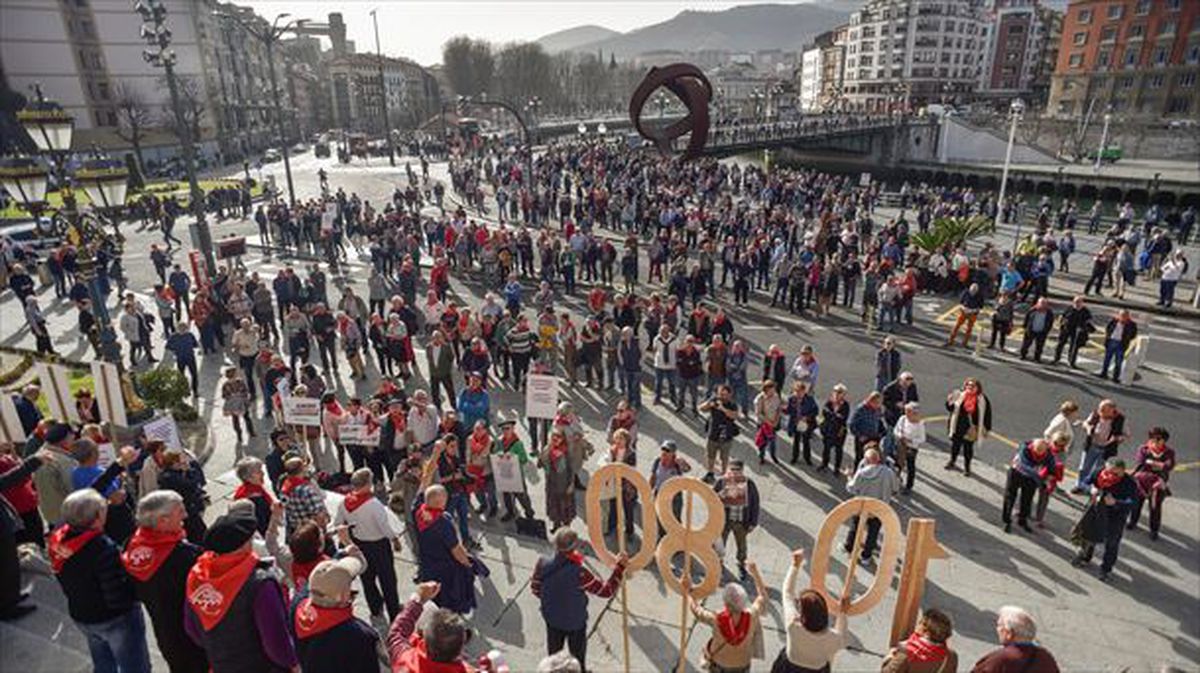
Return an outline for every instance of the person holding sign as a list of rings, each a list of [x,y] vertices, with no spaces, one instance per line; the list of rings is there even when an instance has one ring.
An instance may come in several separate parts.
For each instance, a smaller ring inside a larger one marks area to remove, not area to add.
[[[751,604],[743,586],[736,582],[729,582],[722,591],[723,609],[715,613],[701,606],[691,594],[691,577],[686,574],[682,575],[680,582],[683,595],[688,596],[689,610],[697,620],[712,627],[713,634],[703,650],[709,673],[749,673],[753,659],[762,657],[761,615],[767,604],[767,594],[764,582],[756,564],[751,561],[749,571],[754,582],[756,597]]]
[[[503,491],[503,498],[505,513],[499,520],[507,523],[515,518],[516,510],[514,502],[521,505],[525,513],[525,518],[530,519],[534,517],[533,507],[528,493],[525,487],[524,466],[530,461],[522,441],[516,431],[516,421],[509,420],[500,423],[501,433],[498,444],[497,457],[509,456],[517,461],[517,473],[521,480],[522,491]]]
[[[796,585],[805,554],[801,548],[792,552],[792,563],[785,578],[782,590],[782,600],[787,631],[786,645],[776,658],[771,669],[772,673],[814,673],[820,671],[828,671],[836,654],[845,647],[849,639],[846,621],[846,613],[852,598],[848,593],[843,596],[834,627],[829,627],[829,609],[823,596],[817,591],[810,589],[802,590],[797,596]]]
[[[540,558],[535,567],[531,587],[534,595],[540,599],[541,612],[546,624],[548,654],[555,654],[566,644],[570,652],[578,661],[582,669],[586,671],[587,628],[588,624],[587,597],[589,593],[605,600],[615,594],[629,559],[625,554],[619,555],[608,580],[603,582],[583,566],[583,557],[577,550],[579,540],[576,531],[564,527],[554,535],[555,552],[554,556]]]
[[[475,495],[478,502],[477,512],[488,516],[489,520],[495,517],[498,508],[490,458],[494,448],[495,441],[483,420],[476,420],[467,441],[465,467],[467,474],[472,480],[468,490]]]
[[[549,443],[546,451],[538,456],[538,464],[547,472],[545,481],[547,516],[551,521],[553,530],[569,525],[576,515],[575,492],[576,475],[572,469],[566,432],[562,428],[556,427],[551,431]]]

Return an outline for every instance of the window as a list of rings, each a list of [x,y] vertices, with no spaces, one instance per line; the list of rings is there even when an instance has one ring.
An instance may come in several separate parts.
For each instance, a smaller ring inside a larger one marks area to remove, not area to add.
[[[1097,56],[1097,67],[1105,68],[1109,66],[1111,62],[1111,52],[1107,50],[1101,50]]]
[[[1082,46],[1086,44],[1087,40],[1087,32],[1080,31],[1082,32],[1076,32],[1073,37],[1073,44],[1076,46]]]
[[[1188,112],[1190,107],[1190,100],[1186,97],[1174,97],[1169,100],[1166,112],[1169,114],[1184,114]]]
[[[1168,11],[1178,11],[1180,8],[1180,0],[1167,0],[1166,4]]]
[[[1144,36],[1145,26],[1144,24],[1134,24],[1129,27],[1127,34],[1127,38],[1130,40],[1140,39]]]
[[[1147,88],[1152,89],[1158,89],[1162,87],[1164,82],[1164,77],[1160,74],[1151,76],[1147,80]]]
[[[1101,36],[1101,42],[1108,43],[1115,42],[1117,35],[1117,28],[1114,26],[1107,26],[1102,29]]]
[[[1120,80],[1120,89],[1132,89],[1134,81],[1132,77],[1125,77]]]
[[[97,84],[98,96],[100,99],[106,101],[110,99],[110,88],[107,82],[101,82]]]
[[[1069,67],[1074,68],[1080,68],[1082,65],[1083,56],[1080,53],[1070,54],[1069,61]]]
[[[1009,26],[1008,31],[1008,35],[1022,35],[1025,31],[1025,26],[1022,24],[1016,24]]]
[[[1159,47],[1153,52],[1152,63],[1155,66],[1162,66],[1166,65],[1168,54],[1168,49],[1165,47]]]
[[[1089,9],[1081,9],[1077,17],[1077,22],[1080,24],[1090,24],[1092,17],[1092,11],[1089,7]]]
[[[1124,6],[1119,4],[1109,5],[1107,9],[1107,16],[1108,20],[1119,20],[1123,15]]]
[[[1161,23],[1159,27],[1158,35],[1162,36],[1175,35],[1177,23],[1173,20],[1169,20]]]
[[[1113,113],[1122,111],[1125,107],[1125,103],[1124,99],[1116,98],[1111,100],[1110,105],[1111,110]]]
[[[1190,44],[1185,57],[1187,64],[1194,65],[1200,62],[1200,44]]]
[[[1136,7],[1135,13],[1139,16],[1143,16],[1149,13],[1150,8],[1151,4],[1151,0],[1139,0]]]
[[[1138,58],[1138,50],[1135,48],[1128,48],[1124,55],[1124,63],[1125,67],[1130,68],[1136,65]]]
[[[1197,78],[1196,72],[1182,73],[1177,79],[1177,86],[1180,88],[1191,88],[1195,85]]]

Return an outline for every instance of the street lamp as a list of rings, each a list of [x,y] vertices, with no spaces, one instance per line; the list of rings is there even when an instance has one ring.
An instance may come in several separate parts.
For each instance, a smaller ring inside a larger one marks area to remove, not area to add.
[[[253,24],[238,14],[230,13],[222,13],[217,15],[237,22],[250,35],[264,44],[267,54],[269,74],[272,94],[276,130],[281,149],[289,195],[289,204],[294,207],[296,202],[294,186],[290,165],[290,149],[284,129],[281,103],[274,57],[275,47],[281,39],[283,35],[300,27],[308,21],[303,19],[290,21],[281,26],[278,22],[291,16],[289,13],[280,13],[267,29]]]
[[[195,151],[192,125],[187,119],[182,107],[178,83],[175,73],[176,53],[170,46],[173,34],[165,24],[167,11],[160,0],[138,0],[134,4],[134,10],[143,18],[140,34],[150,47],[143,51],[143,57],[151,66],[163,68],[167,82],[173,111],[180,138],[189,188],[189,206],[194,215],[193,238],[202,252],[208,271],[216,268],[211,235],[205,216],[204,194],[199,187],[195,164]]]
[[[1012,153],[1018,124],[1025,110],[1025,104],[1021,99],[1017,98],[1010,103],[1010,127],[1003,168],[1000,189],[996,207],[996,213],[992,230],[998,230],[1002,216]],[[1019,242],[1021,223],[1018,217],[1016,236],[1014,243],[1014,252]]]
[[[1101,170],[1103,155],[1106,148],[1110,123],[1112,119],[1111,107],[1105,111],[1103,118],[1103,123],[1101,139],[1097,150],[1095,162],[1093,168],[1094,174],[1099,174]]]
[[[129,171],[98,160],[86,164],[72,176],[68,176],[68,160],[74,120],[59,105],[45,99],[39,88],[35,87],[36,101],[16,115],[25,131],[49,160],[49,169],[32,157],[7,157],[0,161],[0,185],[19,199],[43,235],[59,234],[79,250],[78,273],[80,281],[87,286],[100,332],[99,352],[102,359],[120,365],[120,352],[108,313],[97,260],[98,247],[102,244],[112,245],[119,256],[119,238],[113,239],[104,233],[99,213],[106,211],[111,214],[124,207]],[[51,209],[47,199],[48,186],[52,172],[62,196],[62,205],[50,214],[48,231],[42,227],[42,214]],[[70,190],[69,181],[73,177],[98,207],[92,212],[81,213]]]

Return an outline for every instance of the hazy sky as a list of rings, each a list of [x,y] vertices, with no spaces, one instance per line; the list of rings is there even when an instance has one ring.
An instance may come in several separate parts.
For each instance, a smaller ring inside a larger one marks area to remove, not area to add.
[[[454,35],[465,34],[498,42],[536,39],[546,34],[579,25],[592,24],[623,31],[666,20],[685,10],[722,10],[733,6],[766,2],[771,0],[745,0],[730,2],[719,0],[592,0],[588,1],[528,0],[517,2],[502,2],[493,0],[392,0],[323,2],[316,0],[241,0],[236,4],[249,5],[268,20],[285,11],[295,17],[324,21],[328,11],[341,11],[347,25],[348,37],[356,42],[358,51],[374,51],[374,34],[369,11],[378,7],[380,41],[385,54],[405,56],[425,65],[441,62],[441,45]],[[793,4],[792,0],[773,0],[777,4]]]

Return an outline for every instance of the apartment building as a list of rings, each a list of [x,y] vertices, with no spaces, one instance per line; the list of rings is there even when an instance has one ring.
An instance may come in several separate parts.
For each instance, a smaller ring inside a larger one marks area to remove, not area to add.
[[[1038,98],[1038,87],[1048,88],[1049,75],[1054,66],[1045,58],[1048,50],[1056,52],[1061,33],[1061,13],[1044,5],[1040,0],[996,0],[990,11],[987,28],[985,49],[986,59],[982,70],[978,92],[981,96],[1006,99],[1020,96],[1027,99]]]
[[[851,14],[847,30],[843,90],[844,103],[848,109],[875,112],[911,109],[933,102],[955,102],[967,99],[977,87],[984,63],[986,14],[984,0],[869,0],[862,9]]]
[[[1151,119],[1196,119],[1200,113],[1200,3],[1196,0],[1073,0],[1065,12],[1057,62],[1050,88],[1048,113],[1063,118],[1096,115],[1109,111],[1126,118]]]

